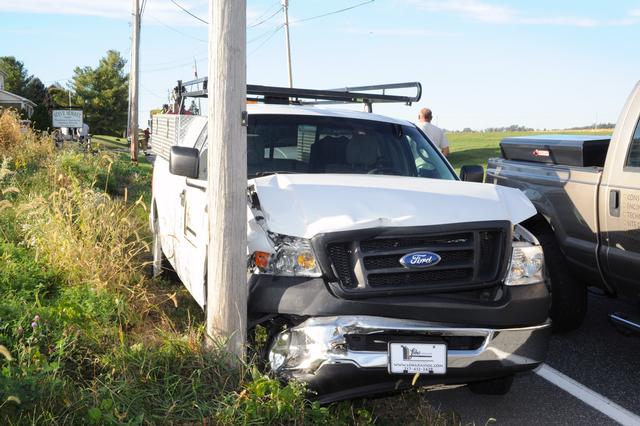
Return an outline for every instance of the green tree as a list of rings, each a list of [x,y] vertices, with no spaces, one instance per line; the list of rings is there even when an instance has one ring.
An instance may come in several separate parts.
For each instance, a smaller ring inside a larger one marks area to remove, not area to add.
[[[40,79],[37,77],[32,77],[26,84],[23,90],[23,96],[28,99],[39,105],[45,102],[48,94],[47,89]]]
[[[101,59],[96,69],[89,67],[75,67],[72,86],[75,93],[74,104],[82,106],[84,113],[84,120],[90,127],[92,133],[98,133],[116,135],[120,134],[127,124],[128,86],[128,74],[124,73],[125,61],[118,51],[109,50],[106,56]]]
[[[25,89],[32,76],[29,76],[23,62],[19,61],[14,56],[0,56],[0,69],[6,74],[5,83],[5,90],[12,93],[25,97]]]
[[[63,108],[68,107],[68,100],[69,90],[65,88],[56,82],[48,87],[47,90],[48,94],[47,98],[49,103],[48,108],[51,110],[55,108]]]

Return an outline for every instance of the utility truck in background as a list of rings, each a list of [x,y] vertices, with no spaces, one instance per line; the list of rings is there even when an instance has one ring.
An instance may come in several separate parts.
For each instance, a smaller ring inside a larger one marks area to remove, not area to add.
[[[413,386],[468,383],[474,392],[507,393],[515,373],[531,370],[544,360],[550,333],[549,296],[542,249],[537,239],[521,224],[537,213],[522,191],[484,183],[481,166],[464,166],[460,178],[430,140],[413,123],[371,113],[372,104],[383,102],[412,103],[420,99],[421,85],[414,83],[325,90],[248,86],[247,187],[247,216],[248,242],[246,251],[249,327],[263,326],[269,332],[264,361],[278,376],[305,381],[321,402],[392,392]],[[206,295],[208,227],[207,204],[207,154],[207,121],[204,116],[154,115],[152,143],[156,155],[150,218],[154,239],[154,272],[160,275],[168,264],[176,273],[200,306],[215,302]],[[178,85],[182,96],[206,96],[206,79]],[[328,103],[363,103],[369,112],[325,108]],[[415,96],[389,95],[393,89],[416,89]],[[188,92],[185,88],[204,83],[205,90]]]
[[[579,327],[585,315],[587,304],[587,286],[594,286],[613,296],[622,296],[637,303],[640,296],[640,83],[638,83],[628,98],[611,137],[594,135],[553,135],[507,138],[501,142],[502,158],[488,159],[487,181],[500,185],[520,189],[535,206],[537,213],[523,224],[541,241],[545,254],[545,264],[550,275],[552,295],[551,317],[556,329],[569,330]],[[613,313],[610,317],[615,324],[640,331],[640,321],[626,314]]]

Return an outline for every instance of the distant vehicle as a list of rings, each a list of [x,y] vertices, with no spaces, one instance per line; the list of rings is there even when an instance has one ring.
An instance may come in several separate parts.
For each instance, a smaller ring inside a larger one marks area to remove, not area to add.
[[[504,394],[510,389],[513,374],[535,368],[545,357],[551,327],[547,317],[549,302],[542,249],[535,237],[519,224],[536,213],[532,204],[520,191],[481,183],[484,173],[480,166],[463,166],[461,181],[439,151],[413,123],[370,113],[328,109],[305,105],[305,101],[364,102],[370,110],[372,102],[411,102],[419,99],[420,85],[416,97],[364,94],[357,92],[374,87],[327,91],[249,86],[248,92],[266,103],[248,105],[247,191],[249,326],[263,325],[268,331],[266,359],[273,372],[307,382],[322,403],[410,388],[417,373],[417,385],[470,383],[472,391]],[[207,118],[181,115],[154,115],[152,144],[156,153],[150,218],[154,239],[154,270],[159,275],[168,261],[200,306],[217,301],[207,299],[205,288],[208,235],[207,196]],[[389,89],[399,85],[382,85],[374,88]]]
[[[640,82],[630,95],[617,123],[612,137],[577,135],[573,136],[561,135],[538,136],[504,139],[501,144],[502,158],[493,158],[488,161],[487,182],[521,189],[536,207],[537,215],[525,222],[524,226],[535,234],[544,248],[545,260],[551,279],[552,298],[551,317],[556,328],[568,330],[578,327],[584,319],[587,302],[586,285],[597,287],[612,295],[619,295],[637,302],[640,295]],[[640,329],[640,325],[614,315],[613,320]]]

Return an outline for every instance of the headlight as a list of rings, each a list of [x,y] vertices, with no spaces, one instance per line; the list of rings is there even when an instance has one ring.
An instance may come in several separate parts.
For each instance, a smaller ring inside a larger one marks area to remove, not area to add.
[[[509,269],[505,284],[512,286],[538,283],[544,281],[544,256],[542,248],[534,236],[520,225],[516,225],[514,229],[514,239],[512,247],[512,255]]]
[[[252,256],[254,273],[258,273],[285,276],[297,276],[318,277],[322,275],[321,271],[318,264],[309,240],[300,238],[292,237],[276,234],[270,234],[269,237],[273,243],[274,249],[274,253],[256,252]]]

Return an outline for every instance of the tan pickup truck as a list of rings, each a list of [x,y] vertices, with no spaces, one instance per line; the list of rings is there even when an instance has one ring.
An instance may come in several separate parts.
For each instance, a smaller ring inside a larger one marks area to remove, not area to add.
[[[637,301],[640,293],[640,84],[638,83],[627,100],[611,137],[576,135],[548,135],[504,139],[501,143],[502,158],[489,159],[487,174],[487,182],[521,189],[536,207],[538,214],[523,225],[536,235],[543,245],[547,270],[551,279],[552,300],[551,317],[557,330],[569,330],[579,326],[584,317],[587,305],[586,286],[595,286],[612,295],[620,295]]]

